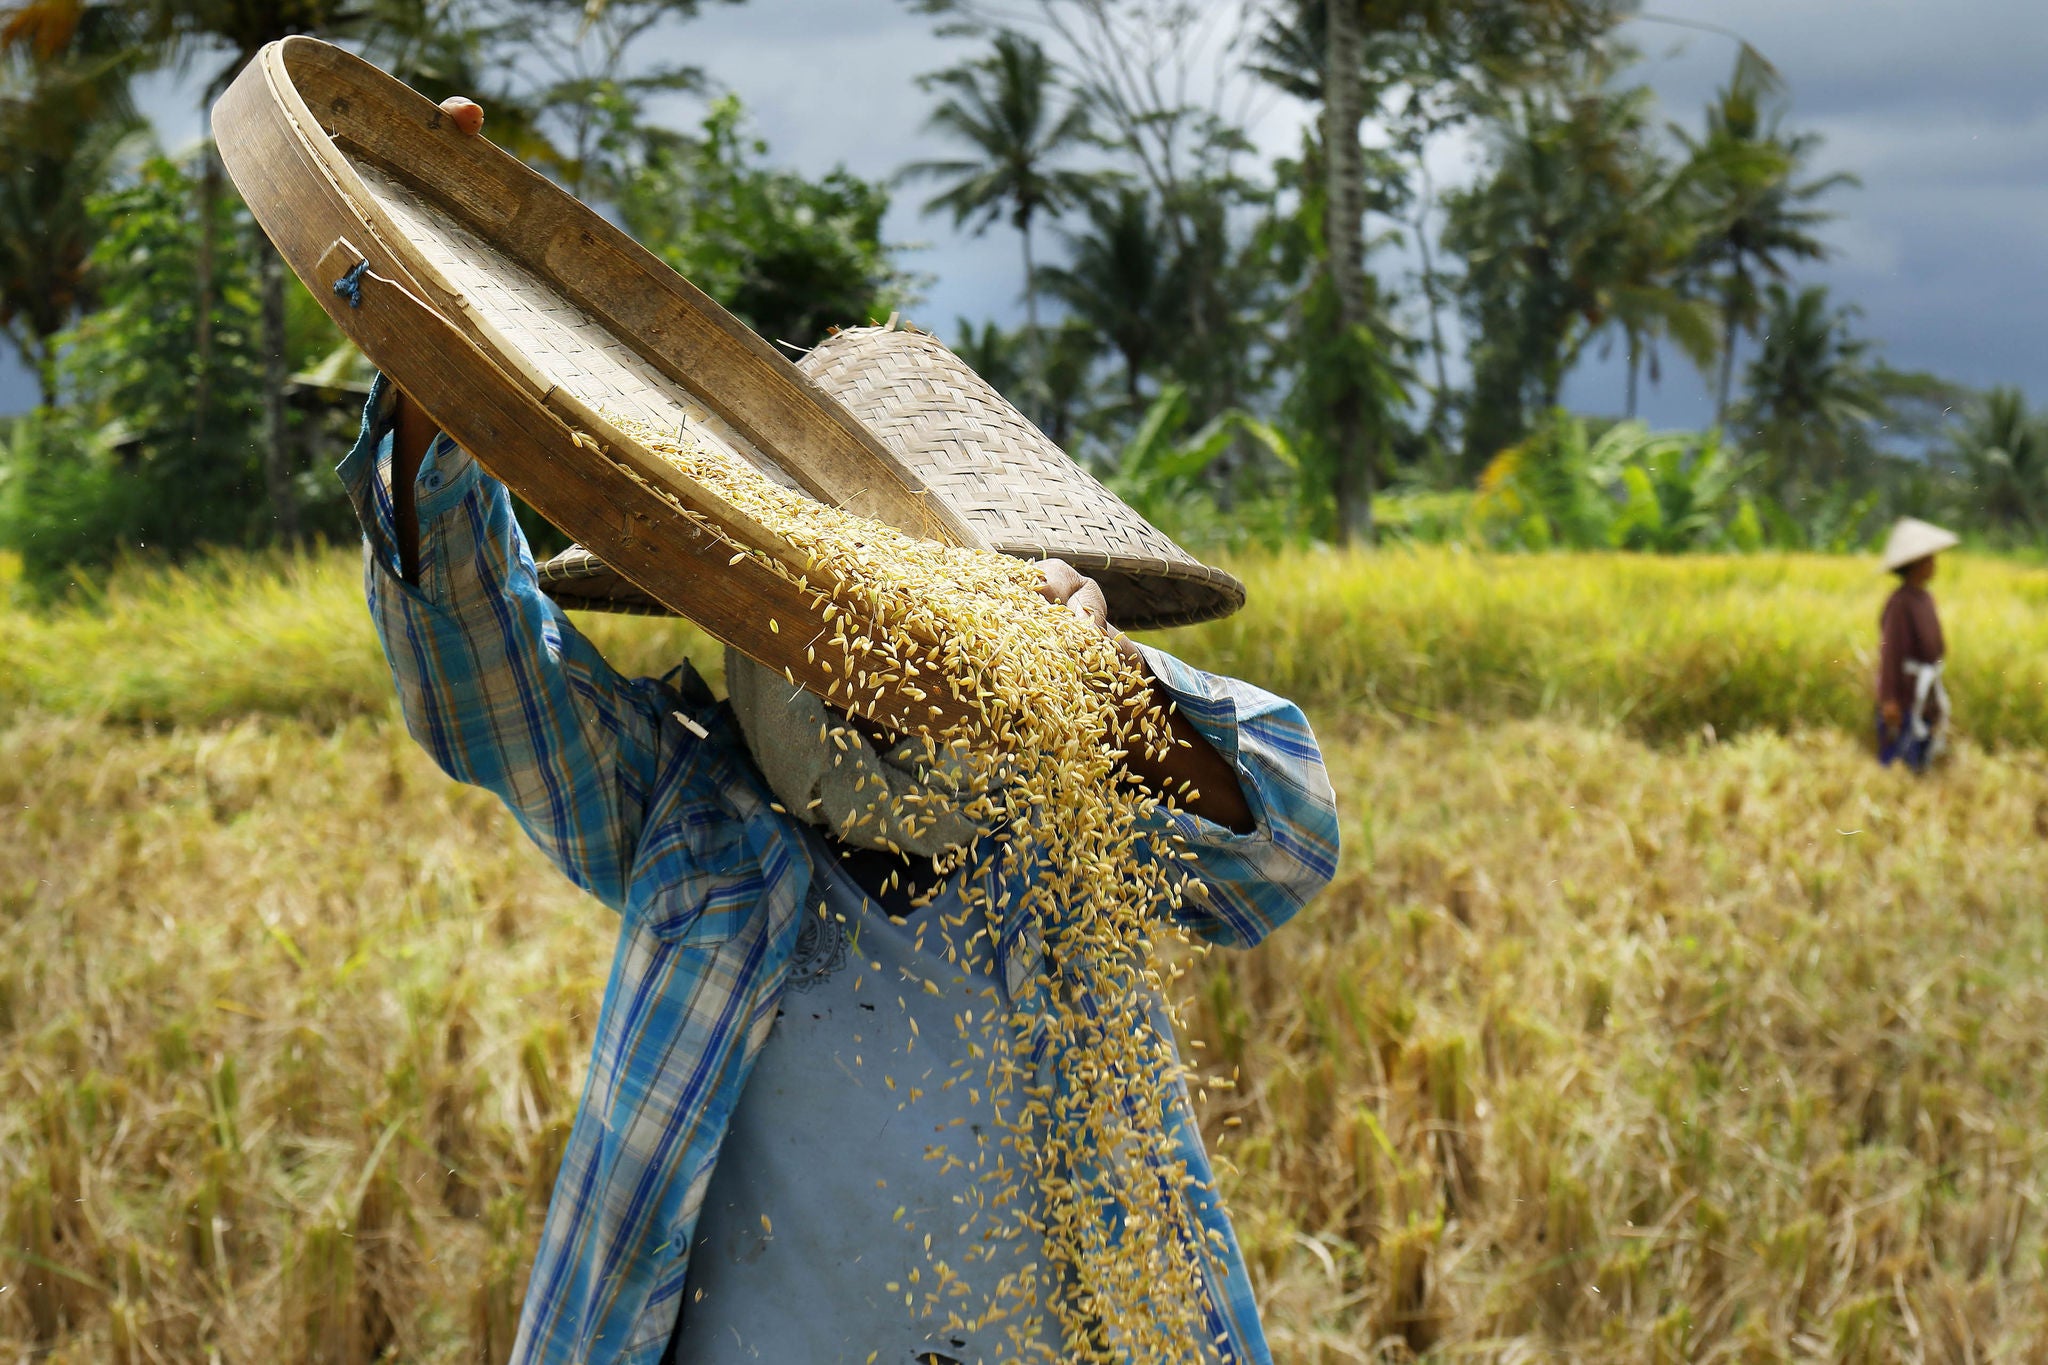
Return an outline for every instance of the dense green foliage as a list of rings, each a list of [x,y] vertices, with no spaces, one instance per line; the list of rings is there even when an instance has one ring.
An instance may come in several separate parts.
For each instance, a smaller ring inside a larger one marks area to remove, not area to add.
[[[816,182],[759,164],[768,144],[743,131],[743,112],[736,97],[718,99],[693,141],[661,149],[620,196],[625,224],[642,242],[764,337],[806,348],[822,340],[830,327],[882,320],[903,300],[908,283],[879,237],[889,198],[882,189],[839,168]]]
[[[90,198],[106,185],[140,122],[125,91],[130,59],[121,47],[125,26],[95,12],[91,22],[61,45],[52,35],[0,33],[0,328],[36,377],[45,407],[57,397],[57,338],[79,310],[94,303],[93,281],[87,266],[100,227],[89,207]]]
[[[1854,176],[1815,169],[1823,150],[1765,56],[1738,41],[1727,82],[1696,115],[1659,108],[1621,34],[1630,0],[1344,0],[1192,7],[1165,0],[1097,6],[1078,0],[916,0],[986,46],[920,78],[937,155],[898,172],[933,187],[923,206],[967,232],[1018,231],[1025,326],[963,319],[959,340],[975,364],[1058,442],[1203,547],[1368,537],[1388,489],[1393,533],[1514,548],[1738,549],[1860,547],[1903,512],[1950,521],[2003,547],[2048,531],[2048,473],[2039,420],[2016,389],[1985,395],[1888,366],[1854,305],[1795,275],[1829,253],[1828,222],[1850,208]],[[182,61],[216,90],[262,41],[289,29],[346,40],[428,93],[482,96],[494,138],[603,209],[764,336],[793,346],[916,306],[920,282],[882,233],[890,191],[841,169],[813,179],[776,166],[737,105],[670,42],[699,0],[457,0],[434,6],[241,5],[174,0],[144,6],[24,0],[0,11],[0,321],[45,382],[48,411],[10,445],[0,542],[19,546],[38,585],[124,552],[347,532],[322,466],[347,427],[349,362],[319,310],[285,280],[207,156],[174,170],[124,151],[135,72]],[[1708,433],[1632,433],[1620,458],[1607,432],[1681,358],[1716,388],[1721,421]],[[1276,91],[1310,114],[1294,154],[1263,161],[1232,115]],[[1624,413],[1559,415],[1568,376],[1619,347],[1628,369]],[[1464,184],[1435,185],[1427,156],[1454,129],[1483,152]],[[1399,516],[1420,495],[1471,493],[1466,516]],[[144,222],[105,244],[119,195],[154,196]],[[708,98],[696,123],[663,122],[676,95]],[[180,402],[192,409],[188,451],[168,440]],[[291,376],[318,363],[331,382],[309,386]],[[1161,455],[1192,440],[1200,460]]]
[[[92,258],[101,304],[70,333],[61,366],[69,407],[40,413],[18,433],[7,467],[7,525],[33,582],[50,582],[71,565],[150,545],[174,553],[200,543],[244,544],[259,509],[260,478],[255,465],[257,308],[246,254],[216,260],[211,350],[203,357],[193,347],[196,299],[190,287],[198,248],[192,182],[172,163],[158,159],[142,167],[132,185],[94,200],[90,208],[101,233]],[[202,377],[223,420],[196,431],[191,398]]]
[[[73,582],[72,567],[102,565],[115,556],[346,534],[351,523],[327,468],[352,427],[365,373],[312,300],[283,273],[208,153],[190,167],[147,155],[147,139],[129,144],[128,78],[151,64],[200,62],[214,94],[265,41],[293,31],[349,40],[428,92],[477,94],[489,104],[492,135],[624,218],[653,247],[764,335],[807,346],[832,326],[887,316],[911,285],[879,237],[888,194],[840,170],[813,182],[766,164],[735,100],[719,101],[694,133],[664,129],[646,117],[652,98],[701,87],[701,72],[642,56],[659,26],[690,17],[696,0],[617,0],[592,8],[543,0],[466,0],[438,6],[226,5],[190,0],[139,7],[31,0],[0,16],[0,323],[46,383],[43,408],[0,449],[0,543],[21,553],[25,582],[43,591]]]

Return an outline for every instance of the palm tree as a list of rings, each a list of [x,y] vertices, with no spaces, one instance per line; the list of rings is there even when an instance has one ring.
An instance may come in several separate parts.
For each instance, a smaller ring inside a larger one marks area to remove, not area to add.
[[[1890,404],[1869,342],[1852,336],[1851,327],[1860,310],[1832,305],[1824,286],[1809,286],[1796,292],[1773,282],[1763,298],[1763,345],[1746,372],[1747,394],[1737,414],[1739,424],[1752,431],[1769,464],[1768,472],[1781,492],[1799,479],[1819,485],[1843,474],[1862,438],[1888,415]]]
[[[1496,164],[1488,180],[1447,196],[1446,247],[1465,257],[1464,305],[1473,330],[1473,377],[1465,430],[1465,461],[1475,471],[1525,434],[1533,414],[1558,405],[1563,385],[1591,339],[1613,326],[1638,339],[1670,325],[1689,335],[1682,304],[1660,277],[1661,234],[1677,227],[1645,227],[1668,217],[1672,177],[1648,139],[1650,92],[1644,87],[1614,89],[1605,62],[1594,57],[1561,89],[1519,94],[1499,119]]]
[[[99,230],[88,201],[107,186],[131,136],[143,126],[129,96],[128,81],[135,64],[127,17],[119,7],[38,0],[0,14],[0,192],[0,327],[37,378],[42,407],[56,403],[56,337],[92,299],[88,260]]]
[[[1600,283],[1605,328],[1618,333],[1626,350],[1626,418],[1638,415],[1638,377],[1646,368],[1653,387],[1661,380],[1660,340],[1669,340],[1705,375],[1711,371],[1718,351],[1714,305],[1689,291],[1685,276],[1697,229],[1678,192],[1683,176],[1661,176],[1641,193],[1620,220],[1621,232],[1608,277]]]
[[[1506,6],[1495,0],[1280,0],[1256,44],[1250,66],[1255,75],[1320,109],[1323,222],[1317,235],[1340,330],[1355,332],[1372,324],[1376,289],[1365,269],[1366,237],[1362,220],[1369,206],[1389,210],[1402,194],[1400,178],[1380,166],[1370,169],[1357,130],[1368,114],[1411,146],[1483,106],[1499,88],[1584,47],[1612,22],[1607,6],[1587,0],[1529,0]],[[1337,391],[1328,419],[1344,463],[1340,465],[1338,536],[1371,538],[1371,422],[1363,415],[1375,406],[1369,368],[1359,371],[1357,392]],[[1439,373],[1437,421],[1445,389],[1441,322],[1434,267],[1422,232],[1423,284]],[[1416,211],[1419,222],[1430,210],[1426,189]]]
[[[1019,393],[1024,373],[1019,339],[1016,334],[1004,331],[994,320],[986,320],[978,326],[969,319],[960,316],[957,323],[960,339],[952,349],[981,378],[1006,397]]]
[[[2024,394],[2016,387],[1993,387],[1973,405],[1965,425],[1952,439],[1953,456],[1988,521],[2038,533],[2048,506],[2048,427],[2040,416],[2029,412]]]
[[[1090,198],[1105,181],[1102,175],[1061,168],[1053,164],[1061,155],[1093,142],[1086,106],[1075,99],[1056,109],[1059,84],[1054,63],[1033,40],[1006,30],[996,36],[991,54],[920,78],[920,88],[948,92],[925,127],[974,147],[977,157],[915,162],[903,168],[899,177],[950,180],[950,184],[924,204],[925,213],[950,212],[956,227],[967,226],[978,235],[999,217],[1007,216],[1022,238],[1027,327],[1034,355],[1039,345],[1038,280],[1032,249],[1032,225],[1041,213],[1056,215]]]
[[[1766,66],[1745,48],[1728,83],[1708,108],[1706,132],[1700,138],[1674,127],[1689,154],[1688,177],[1702,226],[1693,265],[1719,297],[1722,327],[1717,422],[1727,416],[1737,332],[1754,332],[1764,304],[1759,286],[1765,277],[1784,280],[1787,260],[1824,260],[1828,249],[1812,232],[1835,215],[1814,203],[1834,188],[1860,183],[1846,171],[1803,182],[1797,178],[1822,141],[1818,133],[1788,134],[1782,131],[1782,109],[1771,104],[1776,82]]]
[[[1128,186],[1109,199],[1092,202],[1088,208],[1089,232],[1069,236],[1070,263],[1064,267],[1046,267],[1039,272],[1041,290],[1065,304],[1072,316],[1104,338],[1123,360],[1125,396],[1131,413],[1140,413],[1145,405],[1139,385],[1157,358],[1164,354],[1181,312],[1172,261],[1165,250],[1159,220],[1147,193]]]
[[[1358,130],[1365,111],[1364,32],[1360,7],[1349,0],[1338,0],[1325,6],[1322,131],[1325,166],[1325,258],[1339,333],[1349,337],[1363,330],[1369,320],[1364,262],[1365,158]],[[1331,410],[1337,474],[1334,486],[1338,543],[1372,540],[1373,453],[1368,444],[1364,404],[1356,386],[1344,386]]]
[[[41,406],[53,407],[57,400],[57,336],[91,300],[89,257],[100,230],[88,204],[109,182],[136,125],[122,118],[75,122],[49,138],[24,136],[21,124],[39,121],[35,110],[10,107],[13,101],[0,101],[0,325],[28,368],[37,375]]]

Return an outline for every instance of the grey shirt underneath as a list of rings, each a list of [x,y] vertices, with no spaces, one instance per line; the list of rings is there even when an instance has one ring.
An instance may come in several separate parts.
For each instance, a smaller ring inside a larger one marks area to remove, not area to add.
[[[669,1359],[681,1365],[731,1365],[758,1361],[813,1365],[994,1360],[1007,1344],[1006,1324],[947,1328],[948,1309],[971,1323],[1004,1273],[1039,1255],[1034,1238],[993,1245],[985,1236],[998,1219],[975,1205],[1000,1186],[976,1179],[998,1156],[1010,1156],[987,1100],[991,1052],[974,1060],[969,1046],[1003,1047],[1008,1039],[985,915],[950,891],[898,925],[865,896],[822,841],[808,835],[823,906],[808,910],[779,1012],[730,1121],[694,1235],[687,1284]],[[944,1294],[928,1317],[923,1315],[941,1280],[941,1263],[968,1282],[969,1295]],[[1007,1182],[1019,1198],[1040,1199],[1029,1177]],[[1002,1226],[1017,1227],[1014,1209],[999,1217]]]

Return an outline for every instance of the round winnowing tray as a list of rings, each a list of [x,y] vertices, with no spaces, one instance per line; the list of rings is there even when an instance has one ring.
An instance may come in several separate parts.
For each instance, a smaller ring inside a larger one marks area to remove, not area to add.
[[[739,545],[795,565],[795,554],[776,536],[622,432],[613,419],[669,432],[684,427],[701,443],[811,496],[928,539],[1071,561],[1101,578],[1121,625],[1166,625],[1224,614],[1242,602],[1242,586],[1191,558],[1072,463],[942,345],[921,334],[862,328],[831,340],[798,368],[600,216],[481,137],[462,135],[438,107],[372,66],[328,44],[298,37],[267,46],[220,99],[213,122],[224,163],[269,237],[343,330],[458,442],[584,548],[583,563],[546,581],[565,603],[675,610],[759,660],[822,689],[829,679],[801,654],[821,607],[767,563],[732,553]],[[924,726],[929,707],[885,694],[870,706],[876,717]]]
[[[483,138],[461,134],[439,107],[364,61],[318,40],[294,38],[267,46],[222,96],[212,118],[223,161],[259,224],[340,328],[455,440],[558,527],[595,551],[654,600],[691,617],[721,640],[822,690],[827,676],[802,655],[822,611],[808,594],[756,557],[733,558],[737,546],[796,564],[788,544],[619,430],[610,416],[690,432],[702,442],[827,502],[931,540],[977,545],[972,533],[882,444],[761,339],[600,216]],[[879,718],[925,728],[930,706],[885,693],[866,705]]]

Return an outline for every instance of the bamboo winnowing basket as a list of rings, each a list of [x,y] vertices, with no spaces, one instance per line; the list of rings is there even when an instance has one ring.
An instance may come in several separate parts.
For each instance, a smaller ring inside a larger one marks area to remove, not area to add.
[[[599,215],[480,136],[462,134],[434,103],[364,61],[319,40],[292,38],[266,46],[216,103],[212,124],[223,161],[261,227],[340,328],[456,441],[551,521],[649,594],[732,646],[822,692],[830,679],[804,652],[825,626],[812,597],[754,558],[733,559],[741,545],[793,564],[789,546],[604,420],[606,411],[670,431],[682,423],[778,481],[923,538],[967,545],[981,542],[900,460],[759,337]],[[886,691],[864,705],[881,722],[922,730],[957,717],[951,702]],[[361,261],[369,271],[354,305],[334,285]],[[680,514],[652,489],[666,489],[702,521]]]

